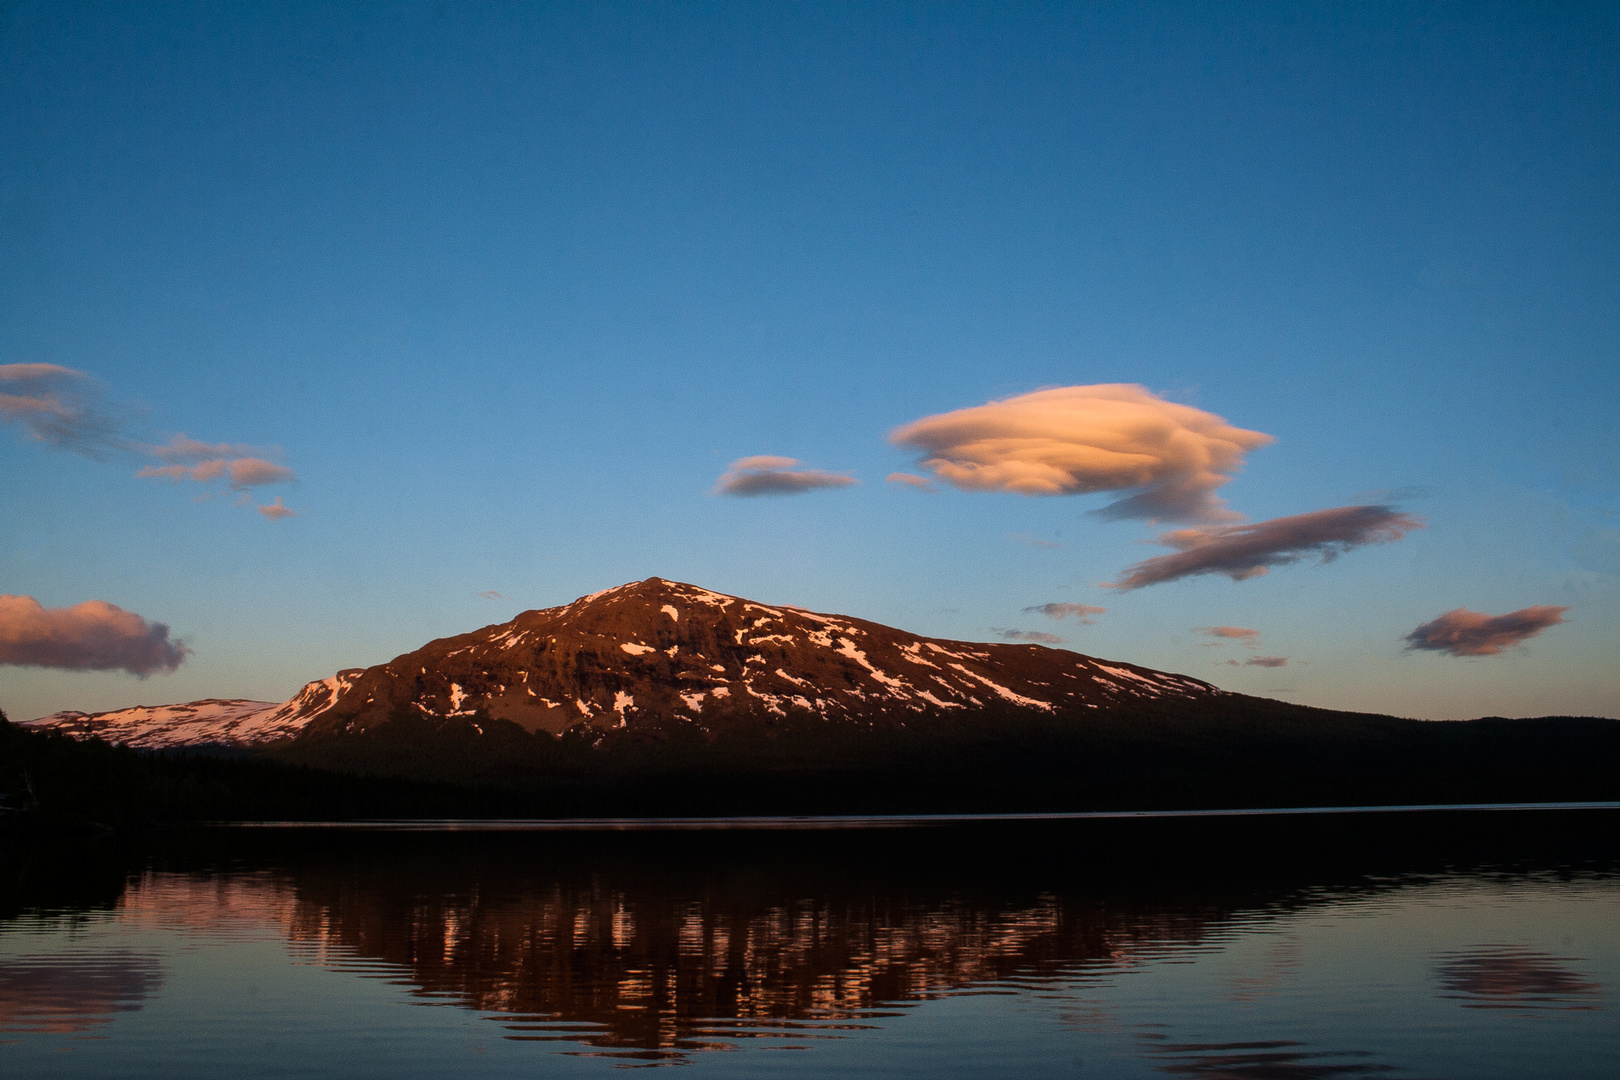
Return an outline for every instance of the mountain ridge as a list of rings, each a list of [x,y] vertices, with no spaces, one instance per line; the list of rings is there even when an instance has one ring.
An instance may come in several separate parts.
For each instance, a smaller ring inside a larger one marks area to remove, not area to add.
[[[506,622],[431,641],[383,664],[347,669],[308,684],[280,705],[226,698],[93,714],[61,712],[25,724],[150,749],[207,743],[244,746],[371,732],[405,715],[470,728],[479,735],[488,721],[507,721],[530,733],[658,731],[671,726],[709,732],[744,725],[771,725],[792,716],[841,724],[902,726],[917,718],[995,708],[1038,715],[1080,713],[1151,701],[1201,699],[1225,693],[1201,679],[1037,645],[963,642],[917,635],[859,618],[759,602],[655,577],[595,592],[558,607],[525,611]]]

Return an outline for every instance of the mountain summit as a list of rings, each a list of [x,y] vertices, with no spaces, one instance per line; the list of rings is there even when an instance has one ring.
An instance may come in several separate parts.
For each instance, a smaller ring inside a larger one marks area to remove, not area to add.
[[[651,578],[589,595],[564,606],[521,613],[512,621],[434,642],[385,664],[312,683],[284,707],[312,733],[363,732],[406,711],[433,717],[508,720],[530,731],[557,733],[583,725],[597,731],[681,723],[708,729],[798,715],[869,724],[901,722],[924,713],[1009,705],[1041,712],[1097,708],[1148,698],[1206,696],[1220,691],[1192,678],[1032,645],[976,644],[925,638],[865,620],[758,603],[681,583]]]
[[[1194,699],[1221,693],[1214,686],[1192,678],[1034,645],[982,644],[921,637],[865,620],[764,604],[654,577],[592,594],[563,606],[521,613],[511,621],[433,642],[379,666],[346,670],[308,685],[286,703],[210,702],[100,714],[62,713],[32,723],[78,734],[93,734],[138,746],[175,746],[190,743],[264,743],[293,737],[365,733],[405,715],[480,731],[488,721],[509,721],[531,732],[654,730],[674,725],[708,731],[798,717],[873,726],[903,724],[922,715],[970,712],[988,706],[1054,714],[1169,698]]]

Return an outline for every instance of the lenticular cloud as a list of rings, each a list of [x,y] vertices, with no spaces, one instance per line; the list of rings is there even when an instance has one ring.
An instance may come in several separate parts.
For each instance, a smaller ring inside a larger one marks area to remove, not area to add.
[[[754,496],[796,494],[819,489],[853,486],[859,482],[850,475],[800,467],[798,459],[768,455],[741,458],[731,463],[710,494],[749,497]]]
[[[1020,641],[1050,645],[1064,643],[1065,639],[1057,635],[1045,632],[1016,629],[996,630],[1005,640]]]
[[[1397,541],[1424,523],[1389,506],[1367,505],[1328,509],[1249,524],[1212,526],[1171,531],[1156,538],[1158,542],[1179,550],[1174,554],[1152,558],[1129,567],[1123,580],[1106,587],[1128,590],[1197,575],[1218,574],[1240,581],[1268,573],[1271,567],[1294,563],[1314,554],[1324,563],[1359,546]]]
[[[156,672],[175,670],[191,652],[181,641],[169,639],[169,626],[149,621],[105,601],[88,601],[71,607],[47,609],[31,596],[0,595],[0,665],[35,666],[77,670],[123,670],[143,678]]]
[[[1251,644],[1259,642],[1260,634],[1258,630],[1231,626],[1220,625],[1216,626],[1195,627],[1194,631],[1217,639],[1236,640]]]
[[[1098,606],[1075,603],[1054,602],[1022,608],[1024,613],[1039,613],[1058,620],[1071,617],[1083,624],[1093,624],[1096,616],[1106,613],[1106,608]]]
[[[1550,627],[1564,622],[1563,614],[1569,609],[1563,606],[1537,605],[1500,615],[1493,616],[1463,608],[1453,609],[1418,627],[1406,636],[1408,650],[1435,651],[1458,657],[1498,655],[1506,648],[1518,645]]]
[[[1053,388],[921,419],[893,431],[889,441],[922,451],[921,468],[962,490],[1003,491],[1032,496],[1075,495],[1102,492],[1133,492],[1098,511],[1101,516],[1183,522],[1210,522],[1237,518],[1214,493],[1241,467],[1246,452],[1274,441],[1271,436],[1234,427],[1217,415],[1164,400],[1142,387],[1123,383]]]

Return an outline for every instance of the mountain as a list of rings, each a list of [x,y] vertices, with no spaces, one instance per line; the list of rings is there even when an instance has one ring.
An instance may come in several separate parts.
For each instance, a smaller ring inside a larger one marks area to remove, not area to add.
[[[564,606],[524,612],[508,622],[436,641],[370,669],[349,669],[309,684],[286,703],[215,700],[96,714],[58,713],[28,725],[150,748],[198,744],[259,745],[289,738],[364,734],[406,717],[481,733],[490,721],[508,721],[531,733],[655,731],[672,727],[708,732],[798,718],[865,726],[901,726],[924,715],[969,714],[987,707],[1053,716],[1155,701],[1205,699],[1223,692],[1198,679],[1034,645],[980,644],[922,637],[866,620],[763,604],[656,577],[588,595]]]
[[[284,704],[240,699],[204,699],[182,704],[134,707],[92,714],[75,711],[60,712],[19,725],[33,730],[51,730],[81,738],[97,737],[106,742],[146,749],[168,749],[192,746],[255,746],[292,737],[304,726],[304,719],[292,717]]]
[[[475,728],[489,720],[506,720],[530,732],[658,728],[673,724],[711,731],[740,724],[772,723],[791,714],[835,722],[894,725],[922,715],[974,710],[990,704],[1049,714],[1164,698],[1201,698],[1221,692],[1201,680],[1038,646],[970,643],[921,637],[865,620],[764,604],[651,577],[584,597],[564,606],[521,613],[511,621],[434,642],[377,667],[341,671],[334,678],[310,684],[286,706],[288,723],[302,723],[305,736],[365,732],[407,714],[459,721]]]

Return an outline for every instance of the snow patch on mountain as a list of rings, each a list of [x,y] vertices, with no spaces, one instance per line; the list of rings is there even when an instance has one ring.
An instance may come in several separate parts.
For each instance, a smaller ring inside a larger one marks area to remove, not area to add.
[[[19,724],[27,729],[56,731],[79,738],[99,738],[107,742],[145,749],[165,749],[206,744],[229,745],[254,745],[286,737],[302,727],[301,722],[290,725],[275,719],[282,704],[242,699],[205,699],[182,704],[135,707],[92,714],[68,710]]]
[[[601,591],[559,607],[523,612],[508,622],[436,641],[386,663],[311,682],[285,703],[210,701],[97,714],[61,713],[32,723],[149,747],[220,743],[246,745],[303,735],[312,738],[363,733],[406,713],[471,725],[470,716],[514,723],[528,731],[558,734],[569,729],[650,728],[675,720],[711,729],[742,723],[772,723],[792,710],[838,722],[906,725],[920,714],[984,706],[985,700],[1044,713],[1118,707],[1133,700],[1204,697],[1220,691],[1188,676],[1134,669],[1059,649],[932,640],[857,619],[771,606],[654,578]]]

